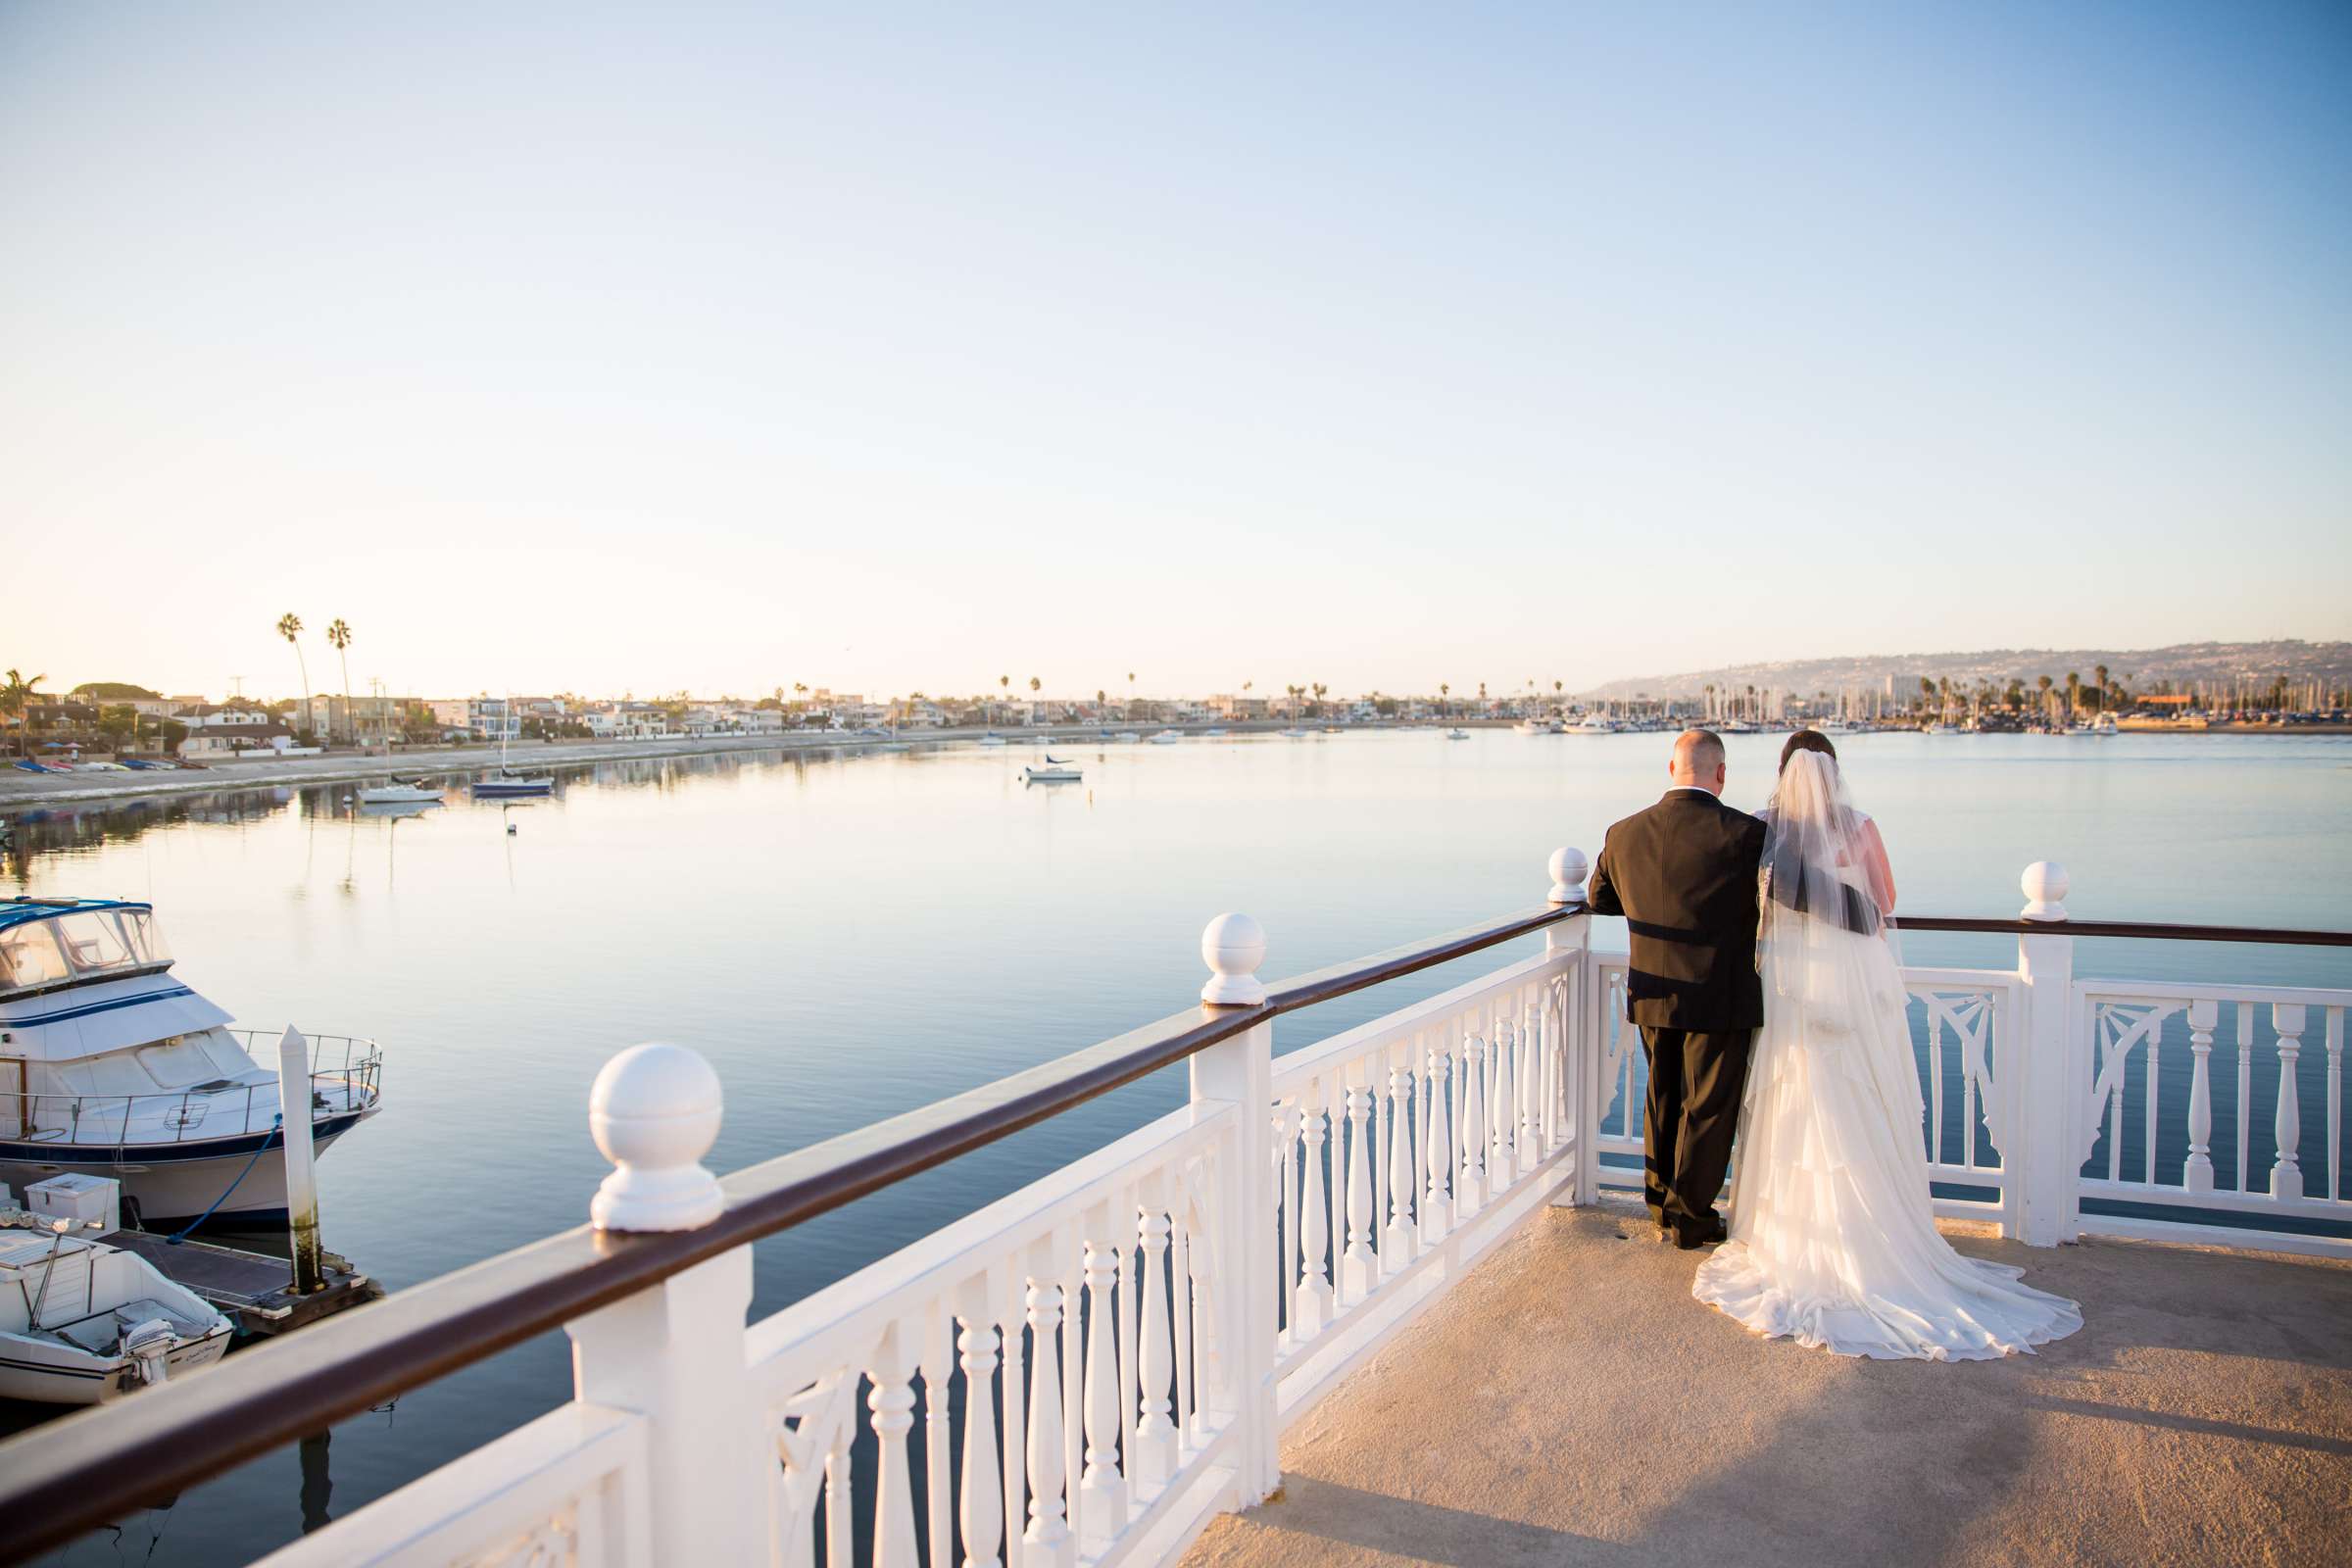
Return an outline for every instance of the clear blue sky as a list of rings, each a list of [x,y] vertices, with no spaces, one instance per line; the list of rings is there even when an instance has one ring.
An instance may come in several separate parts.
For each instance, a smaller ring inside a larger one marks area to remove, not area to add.
[[[1321,679],[1344,691],[1593,681],[1728,661],[1852,652],[2352,633],[2352,8],[2341,4],[1387,7],[111,6],[0,3],[1,665],[191,690],[293,688],[277,613],[355,624],[352,673],[409,690],[968,689],[1039,673],[1052,691],[1223,689]]]

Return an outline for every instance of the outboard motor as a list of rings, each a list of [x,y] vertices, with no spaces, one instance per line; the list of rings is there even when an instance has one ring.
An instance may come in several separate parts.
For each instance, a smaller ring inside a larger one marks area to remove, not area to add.
[[[151,1318],[138,1323],[123,1331],[121,1342],[121,1350],[133,1359],[133,1371],[141,1387],[163,1385],[168,1379],[168,1355],[178,1343],[178,1337],[170,1321],[163,1318]]]

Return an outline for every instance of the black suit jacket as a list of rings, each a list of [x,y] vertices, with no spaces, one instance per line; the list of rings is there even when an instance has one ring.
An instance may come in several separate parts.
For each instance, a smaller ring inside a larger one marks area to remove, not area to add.
[[[1627,1014],[1634,1023],[1713,1032],[1758,1028],[1763,1022],[1762,989],[1755,962],[1759,866],[1766,831],[1764,821],[1729,807],[1705,791],[1674,790],[1649,808],[1611,825],[1590,881],[1589,904],[1593,913],[1623,915],[1629,920],[1631,956]]]

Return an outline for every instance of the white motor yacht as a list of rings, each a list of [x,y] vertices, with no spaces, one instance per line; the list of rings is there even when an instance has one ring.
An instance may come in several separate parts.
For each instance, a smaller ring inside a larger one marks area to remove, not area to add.
[[[1161,745],[1174,744],[1182,738],[1181,733],[1173,728],[1165,728],[1151,735],[1148,739],[1151,744]]]
[[[40,1228],[0,1230],[0,1396],[54,1404],[92,1405],[216,1361],[227,1350],[234,1330],[225,1316],[136,1255],[75,1234],[73,1221],[23,1214],[20,1222]]]
[[[149,905],[117,900],[0,899],[0,1181],[24,1187],[65,1173],[120,1179],[123,1204],[146,1230],[175,1229],[205,1218],[225,1228],[276,1228],[286,1220],[278,1072],[248,1054],[252,1033],[226,1028],[231,1016],[178,980]],[[372,1041],[313,1035],[310,1115],[318,1153],[380,1108],[380,1054]]]

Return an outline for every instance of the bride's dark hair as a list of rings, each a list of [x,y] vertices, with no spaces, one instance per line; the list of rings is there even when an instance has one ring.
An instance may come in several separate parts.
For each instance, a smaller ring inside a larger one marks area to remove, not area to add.
[[[1802,750],[1823,754],[1835,761],[1837,758],[1836,748],[1828,738],[1816,730],[1802,729],[1792,733],[1784,748],[1779,764],[1779,770],[1785,772],[1791,758]]]

